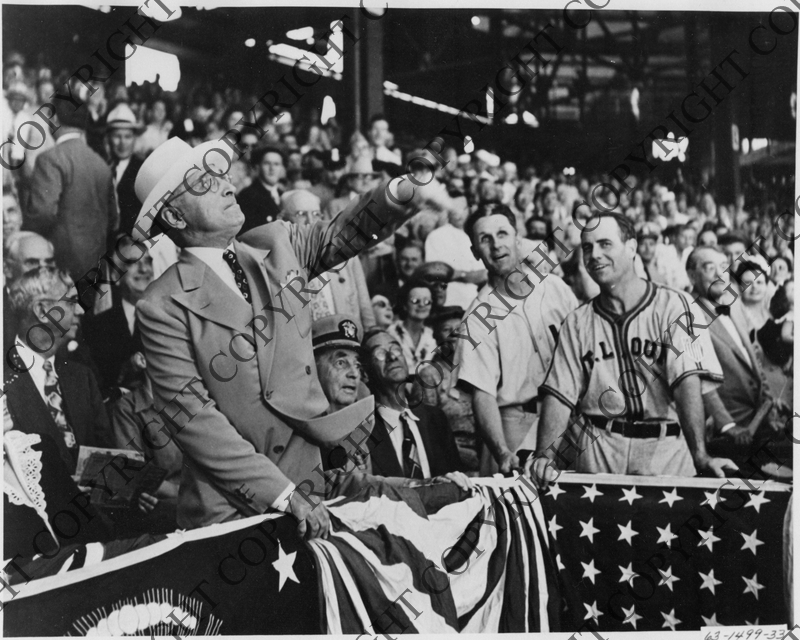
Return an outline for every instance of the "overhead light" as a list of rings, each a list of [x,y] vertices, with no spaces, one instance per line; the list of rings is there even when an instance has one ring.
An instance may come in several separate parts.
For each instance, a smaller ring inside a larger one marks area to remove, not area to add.
[[[244,43],[246,47],[251,48],[255,46],[256,42],[257,41],[253,38],[247,38]]]
[[[293,67],[296,66],[300,69],[314,74],[341,80],[343,75],[339,72],[336,72],[336,66],[334,65],[332,70],[328,69],[326,64],[321,61],[319,56],[313,53],[285,43],[275,43],[268,46],[270,60]]]
[[[482,19],[478,16],[473,16],[471,19],[471,24],[475,27],[479,26]]]
[[[508,124],[512,125],[516,124],[519,120],[518,114],[514,113],[510,113],[505,119],[505,123]]]
[[[471,17],[471,24],[475,29],[483,32],[488,33],[490,29],[490,22],[488,16],[476,16]]]
[[[401,91],[395,88],[398,85],[384,82],[384,93],[385,95],[418,105],[454,115],[462,113],[463,112],[453,107]],[[485,124],[491,124],[492,120],[484,116],[478,115],[472,115],[473,119]]]
[[[386,80],[385,80],[383,84],[384,88],[388,90],[397,90],[399,89],[399,85],[390,81]]]
[[[310,26],[300,28],[291,30],[286,33],[286,37],[292,40],[301,41],[313,38],[314,34],[314,28]]]
[[[522,119],[524,123],[530,126],[534,127],[538,127],[539,125],[538,119],[532,114],[528,110],[522,112]]]
[[[330,119],[336,117],[336,105],[331,96],[327,95],[323,98],[322,110],[320,120],[321,125],[325,125]]]
[[[468,136],[464,138],[464,152],[468,154],[473,152],[474,150],[474,143],[471,137],[469,136]]]

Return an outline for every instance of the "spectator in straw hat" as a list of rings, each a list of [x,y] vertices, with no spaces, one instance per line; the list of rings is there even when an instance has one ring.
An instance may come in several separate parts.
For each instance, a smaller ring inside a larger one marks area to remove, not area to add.
[[[130,234],[137,217],[141,204],[135,193],[135,180],[143,161],[133,154],[137,137],[143,132],[144,127],[137,119],[130,107],[125,103],[120,103],[108,114],[106,124],[106,132],[117,199],[120,212],[120,232]]]
[[[347,191],[344,195],[331,201],[328,207],[328,213],[334,215],[345,208],[352,199],[369,191],[374,187],[376,181],[380,174],[374,170],[372,161],[368,155],[364,154],[358,156],[355,160],[349,159],[350,161],[347,171],[342,178],[345,182]]]
[[[321,462],[320,447],[343,438],[373,411],[368,400],[324,416],[329,406],[314,368],[310,309],[293,294],[305,285],[304,274],[325,272],[359,252],[366,241],[351,237],[353,227],[379,241],[422,206],[450,206],[448,197],[439,183],[413,188],[408,178],[380,185],[352,203],[333,220],[301,226],[281,221],[259,226],[234,242],[245,220],[226,175],[227,145],[212,140],[194,148],[174,137],[155,150],[146,160],[136,181],[137,194],[144,203],[134,229],[134,240],[145,241],[164,231],[181,249],[179,261],[152,283],[136,307],[156,407],[167,412],[174,436],[183,452],[185,465],[178,502],[178,526],[195,527],[264,513],[271,508],[288,511],[299,520],[298,534],[326,538],[330,522],[324,504],[308,500],[308,493],[324,487],[315,469]],[[371,215],[363,214],[369,202]]]

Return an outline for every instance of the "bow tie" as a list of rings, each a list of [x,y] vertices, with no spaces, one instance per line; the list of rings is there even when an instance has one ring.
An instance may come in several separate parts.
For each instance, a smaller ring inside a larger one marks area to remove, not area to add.
[[[730,305],[719,305],[716,307],[716,311],[717,315],[723,315],[730,316]]]

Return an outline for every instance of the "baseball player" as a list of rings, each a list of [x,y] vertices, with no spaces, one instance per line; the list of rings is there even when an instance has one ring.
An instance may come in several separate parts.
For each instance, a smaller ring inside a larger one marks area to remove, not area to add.
[[[538,393],[552,358],[558,332],[565,317],[579,305],[569,286],[557,276],[547,272],[557,263],[547,254],[545,245],[534,245],[533,252],[517,237],[514,214],[503,204],[490,203],[482,206],[467,219],[465,230],[471,238],[474,257],[481,259],[488,270],[489,280],[467,311],[457,334],[457,385],[472,397],[472,404],[478,430],[485,443],[481,463],[481,475],[490,475],[498,471],[505,473],[520,466],[517,451],[524,449],[532,450],[536,447]]]
[[[557,478],[556,459],[567,461],[572,455],[578,472],[647,475],[693,476],[700,470],[724,478],[724,468],[737,469],[729,459],[709,457],[705,449],[702,391],[708,391],[723,378],[708,331],[693,324],[689,298],[682,293],[637,277],[634,267],[637,245],[635,231],[627,218],[611,213],[597,213],[585,223],[581,238],[584,265],[601,293],[566,317],[540,397],[544,395],[536,454],[530,466],[535,481],[542,487]],[[576,418],[568,428],[571,413]]]

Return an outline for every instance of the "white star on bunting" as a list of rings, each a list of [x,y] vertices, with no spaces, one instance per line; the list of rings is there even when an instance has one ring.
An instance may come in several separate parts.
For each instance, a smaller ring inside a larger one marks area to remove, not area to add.
[[[715,586],[723,583],[714,577],[714,571],[712,568],[707,575],[701,572],[698,572],[702,578],[703,582],[700,588],[702,589],[707,588],[715,595]]]
[[[751,550],[754,555],[756,555],[757,546],[764,544],[763,542],[757,539],[757,529],[755,529],[753,533],[749,536],[745,534],[740,532],[745,541],[741,549],[747,549]]]
[[[703,537],[703,541],[698,543],[698,546],[708,546],[709,551],[713,551],[713,543],[722,540],[713,534],[713,527],[706,532],[699,530],[698,529],[698,533]]]
[[[681,621],[675,617],[675,612],[674,607],[668,614],[661,612],[661,614],[664,618],[664,622],[662,628],[670,627],[672,631],[676,631],[676,625],[681,623]]]
[[[744,577],[742,578],[745,582],[747,586],[745,588],[743,594],[752,593],[758,601],[758,591],[765,587],[757,582],[757,573],[750,579]]]
[[[600,616],[604,615],[597,607],[596,599],[592,604],[593,605],[583,604],[587,612],[584,618],[586,620],[593,619],[596,625]]]
[[[585,493],[581,498],[588,498],[592,504],[595,498],[604,495],[597,489],[595,483],[590,487],[584,487]]]
[[[663,529],[659,527],[656,527],[659,532],[659,537],[657,541],[657,544],[665,543],[670,548],[673,540],[679,537],[671,532],[671,523],[668,523],[666,528]]]
[[[299,582],[294,571],[293,566],[297,552],[286,554],[279,542],[279,558],[272,563],[273,566],[279,574],[279,593],[287,580],[291,580],[299,584]]]
[[[589,564],[581,562],[584,570],[582,577],[585,578],[587,577],[591,580],[592,584],[595,584],[595,576],[601,572],[595,569],[594,562],[593,558]]]
[[[700,506],[703,506],[707,504],[711,506],[712,509],[715,509],[720,497],[719,494],[719,489],[715,492],[704,492],[705,497],[706,495],[706,500],[702,502]]]
[[[659,584],[659,586],[665,585],[668,586],[669,590],[673,592],[673,582],[679,581],[680,579],[672,574],[672,568],[668,566],[668,570],[666,572],[659,569],[658,570],[662,577],[662,579]]]
[[[637,627],[637,621],[643,617],[635,613],[635,605],[631,605],[633,606],[629,609],[621,607],[625,615],[625,620],[624,618],[623,624],[631,624],[635,630]]]
[[[557,524],[556,520],[556,516],[555,514],[548,523],[548,529],[552,537],[555,538],[558,530],[564,529],[563,527]]]
[[[556,501],[558,496],[562,493],[566,493],[566,491],[560,488],[557,483],[550,486],[549,490],[547,495],[551,496]]]
[[[677,494],[677,488],[675,488],[670,492],[662,491],[664,498],[658,502],[660,503],[667,503],[671,509],[675,501],[679,501],[684,499]]]
[[[771,501],[765,497],[765,491],[762,490],[760,493],[753,493],[745,507],[753,507],[760,514],[760,508],[762,505]]]
[[[621,501],[627,501],[631,506],[634,500],[643,498],[637,493],[635,485],[630,490],[622,489],[624,496],[618,500]]]
[[[716,619],[716,613],[713,613],[711,617],[700,616],[703,618],[704,624],[706,626],[723,626]]]
[[[623,567],[622,565],[618,565],[618,566],[622,574],[618,582],[628,582],[631,587],[633,586],[633,579],[639,576],[639,574],[632,570],[632,562],[630,562],[627,567]]]
[[[579,521],[582,530],[579,537],[588,537],[593,544],[593,538],[594,534],[599,532],[599,529],[596,529],[593,525],[593,518],[589,518],[591,519],[586,523]]]
[[[625,539],[632,547],[632,540],[634,536],[639,535],[638,533],[632,529],[632,519],[628,524],[624,526],[617,524],[617,525],[620,530],[620,534],[617,541]]]

